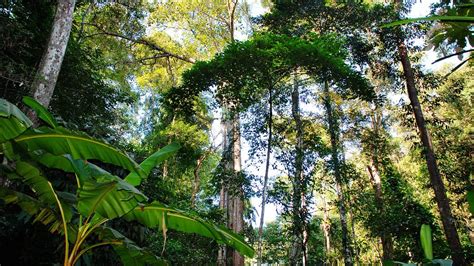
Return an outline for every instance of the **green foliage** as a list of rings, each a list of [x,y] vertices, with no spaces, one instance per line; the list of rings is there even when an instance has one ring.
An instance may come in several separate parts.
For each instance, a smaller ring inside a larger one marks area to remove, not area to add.
[[[115,218],[123,217],[128,220],[135,220],[149,227],[159,227],[165,235],[169,228],[188,233],[197,233],[215,240],[219,243],[230,245],[247,256],[253,256],[254,251],[244,241],[241,237],[186,213],[155,202],[148,204],[147,197],[129,183],[117,176],[111,174],[86,159],[93,159],[123,167],[136,174],[135,179],[140,182],[140,178],[149,174],[151,169],[177,151],[179,146],[172,144],[157,152],[144,161],[140,166],[123,153],[109,145],[93,139],[82,133],[73,132],[59,127],[55,129],[43,127],[39,129],[31,129],[15,131],[14,137],[9,137],[7,132],[0,133],[6,141],[2,143],[2,152],[15,166],[5,168],[5,173],[12,181],[27,184],[35,193],[37,198],[30,197],[20,192],[16,192],[7,188],[2,188],[1,195],[6,204],[16,203],[30,215],[35,216],[35,220],[50,226],[50,232],[61,232],[64,236],[64,265],[74,265],[82,255],[94,248],[107,245],[118,245],[115,249],[126,265],[161,264],[161,260],[139,248],[131,241],[111,229],[104,229],[103,225]],[[59,191],[34,164],[44,162],[51,167],[71,171],[76,175],[76,189],[71,192]],[[0,124],[22,117],[21,112],[5,100],[4,113],[11,116],[0,117]],[[48,120],[52,126],[56,124],[49,113],[32,99],[27,99],[33,107],[45,113],[40,118]],[[96,234],[104,242],[84,244],[90,234]],[[66,158],[67,160],[52,160],[54,156]],[[46,159],[40,160],[41,154],[47,154]],[[137,256],[142,256],[141,260],[133,260]],[[23,119],[26,125],[30,120]],[[65,167],[68,161],[71,166]],[[103,230],[109,231],[104,235]],[[74,245],[70,250],[69,244]]]

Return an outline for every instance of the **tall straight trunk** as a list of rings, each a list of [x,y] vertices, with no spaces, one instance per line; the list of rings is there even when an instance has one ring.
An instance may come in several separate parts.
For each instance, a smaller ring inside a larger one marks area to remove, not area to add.
[[[440,175],[430,135],[427,128],[418,97],[418,93],[415,84],[414,74],[410,63],[406,46],[403,38],[399,38],[398,46],[398,50],[404,73],[407,91],[411,104],[422,143],[427,166],[430,178],[431,185],[434,191],[435,197],[440,214],[446,238],[452,254],[454,265],[466,265],[460,240],[457,232],[454,218],[452,215],[450,204],[446,194],[446,190]]]
[[[67,46],[71,30],[75,0],[59,0],[57,6],[51,31],[47,47],[42,57],[39,67],[32,84],[31,93],[37,101],[47,108],[49,105],[51,100]],[[36,121],[37,119],[35,115],[31,117]],[[30,116],[34,113],[31,113]]]
[[[336,126],[336,118],[333,113],[332,102],[329,91],[329,87],[328,82],[325,82],[324,87],[324,103],[326,110],[326,116],[328,124],[328,128],[330,136],[331,150],[331,158],[334,175],[336,183],[336,191],[338,199],[338,208],[340,216],[344,261],[345,265],[353,265],[352,254],[350,245],[349,236],[347,225],[347,213],[345,205],[345,197],[343,189],[343,181],[340,169],[341,165],[339,159],[339,139]]]
[[[243,213],[244,209],[243,194],[243,188],[240,183],[237,191],[233,191],[230,195],[229,200],[229,206],[232,206],[229,209],[230,215],[229,219],[230,227],[234,232],[238,234],[242,233],[244,226]],[[233,174],[239,175],[242,169],[241,166],[241,145],[240,122],[240,117],[238,113],[234,113],[232,120],[232,158]],[[244,257],[238,252],[236,250],[232,250],[232,261],[234,266],[244,266]]]
[[[329,210],[327,202],[325,197],[322,198],[323,204],[323,223],[322,227],[324,236],[324,242],[326,253],[328,255],[331,249],[330,235],[330,231],[331,223],[329,217]]]
[[[191,198],[191,207],[194,208],[197,195],[197,194],[199,191],[201,180],[199,172],[202,166],[203,161],[206,159],[207,153],[208,152],[205,152],[197,159],[196,166],[194,169],[193,173],[194,177],[194,181],[192,193]]]
[[[227,174],[232,168],[231,159],[231,153],[232,147],[230,146],[231,140],[231,125],[229,120],[226,114],[228,107],[223,107],[223,113],[221,123],[223,141],[222,148],[223,146],[222,162],[221,160],[222,165],[221,166]],[[226,180],[221,180],[221,187],[219,201],[219,207],[225,215],[225,223],[228,228],[231,226],[229,226],[228,197],[228,185]],[[224,266],[228,264],[227,258],[228,256],[227,247],[224,245],[220,245],[218,252],[217,265]]]
[[[383,195],[381,177],[379,169],[379,162],[380,162],[378,146],[376,145],[371,145],[370,156],[370,162],[367,166],[368,175],[371,182],[373,186],[375,194],[375,203],[378,210],[380,214],[384,214],[385,206]],[[392,238],[390,233],[383,230],[380,234],[383,252],[382,257],[382,261],[391,260],[393,259],[393,243]],[[372,113],[371,118],[372,129],[375,135],[375,139],[379,139],[380,129],[382,128],[382,124],[381,120],[382,115],[380,109],[376,108],[374,112]]]
[[[374,188],[375,196],[375,202],[380,214],[384,213],[384,204],[382,191],[381,180],[379,172],[372,159],[370,165],[367,165],[368,174],[372,184]],[[382,257],[382,261],[391,260],[393,256],[393,244],[391,234],[387,232],[381,232],[380,236],[382,245],[383,252]]]
[[[268,135],[267,146],[266,159],[264,179],[262,191],[262,203],[260,215],[260,221],[258,235],[258,265],[260,266],[262,262],[262,240],[264,220],[265,208],[267,198],[266,197],[266,193],[268,181],[269,172],[270,164],[271,146],[272,140],[272,126],[273,112],[272,107],[273,103],[272,94],[272,89],[270,86],[269,91],[269,104],[268,127]]]
[[[299,85],[297,81],[297,75],[295,72],[294,87],[291,97],[292,105],[292,115],[295,122],[296,134],[295,156],[294,175],[292,184],[293,186],[292,208],[293,230],[293,242],[290,257],[290,265],[298,265],[300,261],[305,265],[306,261],[306,254],[304,242],[305,218],[306,219],[304,201],[305,194],[303,175],[304,152],[303,147],[303,127],[300,114],[299,101]]]

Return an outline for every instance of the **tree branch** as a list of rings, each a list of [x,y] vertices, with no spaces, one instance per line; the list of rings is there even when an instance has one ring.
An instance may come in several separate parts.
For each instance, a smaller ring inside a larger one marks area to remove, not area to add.
[[[91,26],[97,29],[100,33],[101,34],[119,38],[123,39],[136,44],[141,44],[146,46],[153,50],[157,51],[163,54],[162,56],[160,54],[160,57],[172,57],[189,63],[194,63],[196,62],[193,58],[189,58],[184,56],[172,53],[168,51],[164,48],[157,45],[143,38],[137,39],[132,38],[118,33],[108,31],[95,24],[91,23],[85,23],[85,25]]]

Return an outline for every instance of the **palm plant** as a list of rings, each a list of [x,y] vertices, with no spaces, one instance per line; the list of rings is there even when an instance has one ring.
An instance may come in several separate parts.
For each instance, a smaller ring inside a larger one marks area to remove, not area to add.
[[[98,247],[110,245],[119,256],[125,265],[153,265],[166,264],[163,260],[139,247],[132,241],[113,228],[107,226],[111,220],[120,218],[130,221],[136,221],[150,228],[160,228],[165,236],[168,228],[188,233],[195,233],[215,240],[219,243],[229,245],[244,255],[253,256],[254,250],[244,242],[243,238],[224,228],[207,222],[200,218],[149,199],[135,187],[150,174],[153,168],[174,154],[179,148],[179,144],[173,143],[161,149],[139,164],[124,153],[110,145],[92,138],[81,132],[72,131],[60,126],[49,112],[32,98],[24,97],[24,103],[34,110],[47,126],[32,128],[32,123],[25,114],[15,106],[4,99],[0,99],[0,156],[4,158],[0,168],[0,178],[7,178],[9,182],[25,184],[31,188],[31,194],[14,190],[12,185],[0,188],[0,198],[7,204],[17,204],[28,214],[34,218],[34,222],[40,222],[48,226],[50,231],[64,235],[64,265],[75,265],[84,254]],[[61,170],[65,177],[75,176],[74,188],[67,191],[61,191],[43,174],[42,168]],[[89,160],[112,165],[128,170],[129,174],[123,179],[103,169]],[[91,241],[92,237],[100,241],[96,242]]]

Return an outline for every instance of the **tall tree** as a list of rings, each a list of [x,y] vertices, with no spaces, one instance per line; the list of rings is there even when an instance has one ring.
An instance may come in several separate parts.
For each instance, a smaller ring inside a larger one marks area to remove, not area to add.
[[[59,0],[57,6],[56,11],[47,47],[44,53],[34,80],[32,84],[32,88],[31,93],[36,100],[44,106],[48,107],[50,103],[62,64],[72,26],[74,6],[75,6],[75,0]],[[28,115],[36,121],[37,117],[31,111]]]
[[[446,190],[441,177],[436,158],[430,134],[427,128],[426,123],[418,96],[418,91],[415,84],[415,77],[408,54],[408,50],[405,44],[405,37],[400,29],[397,36],[397,45],[400,61],[402,65],[406,86],[407,93],[409,97],[412,109],[416,122],[421,140],[428,170],[431,184],[435,194],[435,198],[437,203],[446,238],[452,253],[453,260],[456,265],[466,265],[462,248],[449,201],[446,194]],[[401,10],[404,3],[400,0],[395,1],[396,10]]]
[[[331,158],[331,169],[335,178],[336,192],[338,199],[337,205],[339,211],[342,234],[343,252],[345,265],[352,265],[353,263],[349,236],[345,194],[343,190],[344,186],[344,179],[342,171],[342,165],[340,157],[341,155],[341,148],[337,115],[334,110],[328,83],[327,80],[324,84],[324,103],[326,114],[326,119],[328,127],[328,131],[330,136]]]

